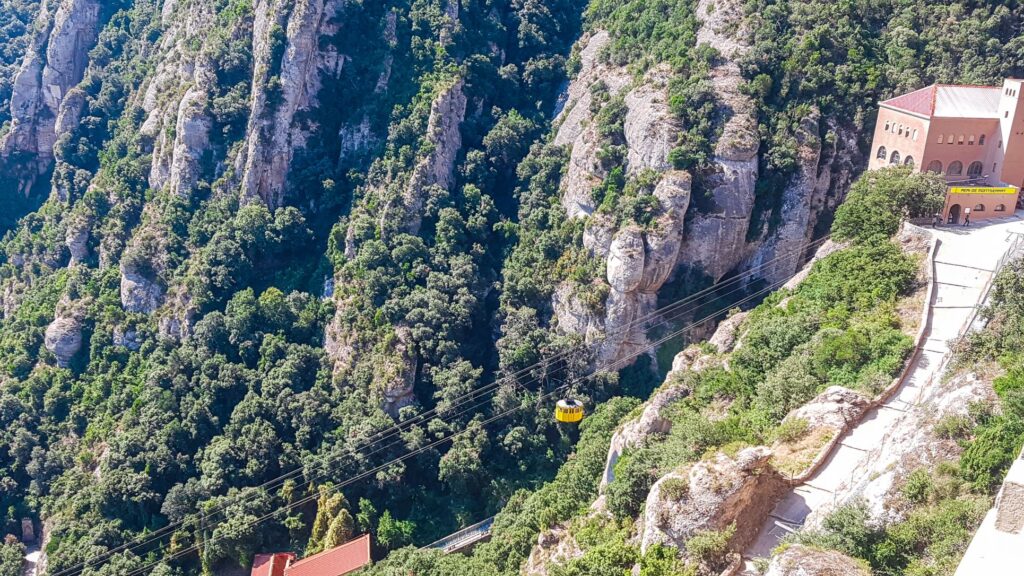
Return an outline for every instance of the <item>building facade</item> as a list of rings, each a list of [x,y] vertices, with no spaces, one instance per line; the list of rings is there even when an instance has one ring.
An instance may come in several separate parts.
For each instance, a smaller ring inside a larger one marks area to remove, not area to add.
[[[1016,207],[1020,189],[1024,184],[1024,102],[1021,98],[1024,80],[1006,79],[1001,87],[949,85],[934,85],[880,102],[868,169],[876,169],[891,165],[906,165],[918,170],[944,174],[949,188],[941,217],[948,223],[960,223],[969,214],[971,221],[1012,213]]]

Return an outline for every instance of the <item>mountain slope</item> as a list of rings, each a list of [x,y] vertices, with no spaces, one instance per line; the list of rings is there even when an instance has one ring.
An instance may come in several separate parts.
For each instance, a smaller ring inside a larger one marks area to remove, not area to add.
[[[0,55],[0,95],[6,99],[0,154],[0,196],[6,233],[0,247],[0,499],[10,533],[27,517],[46,532],[45,561],[51,574],[180,520],[165,540],[202,550],[157,568],[167,574],[243,567],[256,551],[284,547],[305,552],[325,545],[316,520],[350,530],[374,530],[381,551],[438,537],[521,498],[516,491],[552,479],[577,439],[551,422],[540,394],[597,366],[629,364],[652,340],[686,325],[679,317],[660,335],[630,321],[723,278],[754,269],[748,292],[788,277],[810,256],[802,247],[822,235],[864,161],[861,153],[876,98],[933,81],[990,82],[1015,73],[1022,13],[1015,3],[793,2],[662,0],[387,0],[176,0],[11,2],[0,2],[0,26],[11,39]],[[594,406],[616,395],[646,398],[686,340],[684,334],[662,346],[659,363],[642,360],[571,391]],[[297,504],[332,483],[468,426],[481,430],[470,440],[432,449],[346,490],[347,502]],[[462,394],[501,378],[494,410],[523,409],[489,428],[480,425],[489,408],[447,412]],[[121,573],[142,565],[155,544],[119,553],[95,573]],[[397,422],[410,422],[399,442],[369,456],[355,450]],[[283,486],[253,488],[295,468],[304,474]],[[290,503],[296,505],[255,529],[249,521]],[[709,313],[748,293],[738,293],[706,305]],[[604,410],[614,415],[632,403],[619,399]],[[563,352],[567,362],[534,366]]]

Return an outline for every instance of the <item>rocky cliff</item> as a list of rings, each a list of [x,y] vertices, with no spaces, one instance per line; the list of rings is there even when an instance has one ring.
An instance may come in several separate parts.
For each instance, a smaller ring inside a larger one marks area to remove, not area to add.
[[[608,294],[597,306],[593,302],[594,287],[563,282],[554,293],[552,303],[560,330],[583,335],[587,343],[600,343],[596,363],[607,364],[634,354],[646,345],[646,324],[633,322],[655,310],[658,292],[669,280],[688,274],[719,280],[732,271],[753,270],[753,276],[774,284],[791,276],[809,256],[806,245],[819,231],[819,217],[832,211],[844,194],[856,164],[856,143],[830,120],[825,128],[818,112],[812,109],[802,120],[797,134],[797,170],[780,194],[780,205],[761,213],[755,207],[755,187],[759,174],[759,131],[755,101],[740,88],[745,82],[739,64],[747,55],[753,34],[739,1],[700,1],[696,12],[699,22],[697,43],[715,51],[709,80],[715,100],[713,158],[694,175],[673,169],[669,159],[685,128],[668,108],[668,72],[657,67],[639,78],[601,58],[610,40],[607,32],[597,31],[581,42],[579,71],[566,90],[566,103],[559,115],[554,144],[569,148],[569,159],[561,184],[561,201],[569,217],[585,219],[583,244],[590,255],[605,265],[606,277],[599,280]],[[620,98],[625,109],[622,122],[625,169],[628,180],[640,177],[657,181],[649,192],[657,199],[658,210],[655,222],[644,226],[622,221],[620,213],[600,211],[592,192],[610,175],[604,160],[609,151],[600,133],[599,116]],[[823,133],[829,132],[827,150],[823,151]],[[774,218],[763,217],[775,209]]]
[[[29,195],[38,178],[52,167],[56,139],[76,124],[82,103],[81,98],[69,97],[71,90],[82,78],[88,63],[87,55],[96,42],[99,31],[101,3],[94,0],[47,0],[42,6],[34,26],[34,36],[14,82],[10,105],[12,119],[10,129],[0,143],[0,166],[6,179],[13,180],[16,192],[25,196]]]
[[[252,83],[252,101],[245,147],[237,162],[242,178],[242,190],[250,196],[260,198],[273,208],[282,205],[292,159],[296,151],[304,147],[310,131],[315,128],[302,118],[302,113],[316,106],[322,75],[338,77],[348,57],[329,44],[321,46],[320,37],[330,37],[337,33],[341,25],[336,18],[343,2],[339,0],[314,0],[295,2],[276,0],[262,0],[256,4],[253,37],[254,73]],[[283,50],[275,55],[275,37],[284,29]]]

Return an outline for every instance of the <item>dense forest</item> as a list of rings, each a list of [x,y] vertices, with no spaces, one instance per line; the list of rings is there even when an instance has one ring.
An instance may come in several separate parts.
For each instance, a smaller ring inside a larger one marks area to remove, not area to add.
[[[611,434],[661,385],[676,353],[736,307],[749,310],[751,346],[733,360],[739,370],[702,373],[675,418],[685,423],[665,446],[624,459],[608,500],[619,526],[582,526],[589,552],[568,574],[618,574],[639,561],[642,575],[687,573],[668,550],[637,554],[623,535],[658,473],[718,447],[775,438],[784,413],[832,383],[872,392],[900,367],[910,348],[891,308],[912,289],[916,263],[890,243],[902,215],[929,211],[937,182],[900,171],[857,183],[877,99],[936,82],[991,83],[1022,73],[1024,8],[1016,2],[716,0],[117,0],[0,0],[0,499],[4,534],[20,535],[24,517],[43,535],[47,575],[210,574],[249,566],[256,552],[286,550],[308,555],[370,531],[382,574],[517,573],[540,530],[575,516],[593,501]],[[497,513],[495,540],[468,557],[445,557],[413,548]],[[851,246],[817,263],[810,278],[794,293],[775,292],[829,232]],[[553,402],[566,394],[581,399],[590,415],[577,430],[552,421]],[[987,489],[1004,463],[1001,453],[964,458],[977,490]],[[977,416],[1000,443],[1018,439],[1013,417]],[[17,574],[23,547],[12,537],[0,548],[0,575]],[[651,263],[631,280],[621,264],[630,245]],[[910,564],[863,548],[844,550],[878,565]],[[656,316],[655,309],[704,293],[680,314]],[[721,559],[713,534],[701,551],[708,571]],[[723,167],[744,153],[745,176],[734,180]],[[710,421],[706,411],[727,397],[729,417]],[[701,291],[734,276],[746,280],[729,290]]]

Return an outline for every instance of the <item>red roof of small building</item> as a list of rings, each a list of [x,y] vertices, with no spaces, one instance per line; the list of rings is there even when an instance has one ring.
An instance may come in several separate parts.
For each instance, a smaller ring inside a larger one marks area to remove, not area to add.
[[[290,561],[294,560],[295,555],[290,553],[273,553],[271,554],[257,554],[254,559],[251,572],[251,576],[284,576],[287,567]]]
[[[293,563],[286,571],[285,576],[342,576],[363,567],[370,563],[370,536],[367,534],[335,548],[328,550]]]

